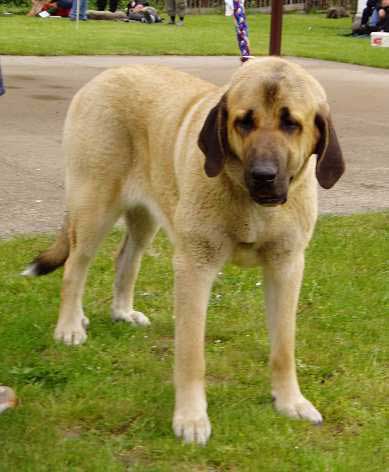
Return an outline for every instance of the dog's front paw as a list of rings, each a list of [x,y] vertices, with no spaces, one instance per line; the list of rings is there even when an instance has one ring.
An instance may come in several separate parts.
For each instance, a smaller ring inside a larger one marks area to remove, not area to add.
[[[314,424],[322,424],[323,419],[319,411],[313,406],[311,402],[306,399],[301,395],[289,401],[280,400],[275,397],[275,408],[282,414],[288,416],[292,418],[304,419],[309,421]]]
[[[54,333],[54,340],[65,343],[67,345],[79,345],[84,343],[87,339],[86,328],[90,322],[86,317],[82,317],[80,322],[74,323],[58,323]]]
[[[113,309],[112,314],[112,319],[115,321],[125,321],[135,325],[146,326],[150,325],[150,321],[147,316],[140,312],[132,310],[124,311],[126,310],[117,310]]]
[[[185,443],[196,443],[200,445],[205,445],[207,442],[211,434],[211,425],[206,413],[198,415],[183,415],[176,413],[173,420],[173,429],[177,438],[182,438]]]

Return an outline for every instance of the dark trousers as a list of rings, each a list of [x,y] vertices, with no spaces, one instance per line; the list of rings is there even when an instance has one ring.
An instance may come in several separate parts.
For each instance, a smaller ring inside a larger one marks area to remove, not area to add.
[[[368,0],[366,6],[362,12],[361,25],[367,25],[369,19],[373,13],[374,10],[377,6],[377,0]]]
[[[104,11],[107,5],[107,0],[97,0],[97,7],[98,11]],[[109,0],[109,11],[114,12],[117,10],[118,0]]]

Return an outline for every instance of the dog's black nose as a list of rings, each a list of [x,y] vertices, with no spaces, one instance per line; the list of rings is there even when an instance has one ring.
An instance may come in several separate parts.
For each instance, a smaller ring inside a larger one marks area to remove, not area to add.
[[[275,164],[271,163],[266,163],[261,165],[258,165],[251,169],[250,175],[253,181],[258,184],[263,183],[273,183],[276,178],[277,174],[277,168]]]

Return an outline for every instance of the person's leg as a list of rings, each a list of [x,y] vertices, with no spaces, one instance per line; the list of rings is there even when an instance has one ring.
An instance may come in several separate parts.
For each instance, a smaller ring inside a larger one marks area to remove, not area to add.
[[[109,0],[109,11],[113,13],[114,12],[117,10],[118,2],[118,0]]]
[[[80,0],[79,7],[79,19],[82,20],[86,20],[87,18],[87,10],[88,6],[87,4],[87,0]],[[73,20],[77,19],[77,0],[73,0],[72,5],[72,7],[69,16],[70,19]]]
[[[184,21],[184,19],[186,12],[186,0],[177,0],[176,3],[176,12],[179,17],[179,21],[177,22],[177,26],[182,26]]]
[[[170,18],[168,24],[175,24],[176,10],[175,5],[176,7],[176,4],[175,0],[165,0],[165,7],[166,11]]]
[[[65,9],[71,9],[72,5],[72,0],[57,0],[57,4],[58,8]]]
[[[69,13],[69,19],[71,20],[75,20],[76,16],[76,12],[77,4],[76,0],[73,0],[72,3],[71,9]]]
[[[367,7],[363,10],[362,15],[361,22],[361,26],[366,26],[368,23],[370,17],[372,13],[372,9],[368,7]]]
[[[88,1],[89,0],[80,0],[80,19],[83,20],[87,20]]]
[[[106,7],[107,3],[107,0],[97,0],[96,4],[98,12],[99,11],[104,11]]]

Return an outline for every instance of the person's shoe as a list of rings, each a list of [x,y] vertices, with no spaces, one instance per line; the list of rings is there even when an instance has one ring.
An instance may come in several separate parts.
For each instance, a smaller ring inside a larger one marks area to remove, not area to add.
[[[184,25],[184,21],[183,20],[179,20],[176,24],[176,26],[179,26],[180,27]]]
[[[167,24],[168,25],[175,25],[176,24],[175,21],[174,21],[170,19]]]

